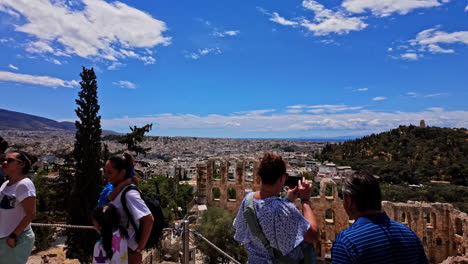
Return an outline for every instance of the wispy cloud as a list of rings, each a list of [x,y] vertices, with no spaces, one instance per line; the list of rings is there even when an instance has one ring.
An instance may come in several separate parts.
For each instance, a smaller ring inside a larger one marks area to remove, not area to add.
[[[85,58],[90,58],[94,57],[112,61],[128,58],[140,59],[147,64],[154,63],[154,58],[139,54],[139,49],[153,48],[158,45],[170,45],[170,38],[163,36],[163,32],[168,30],[165,23],[150,16],[149,14],[120,2],[109,3],[104,1],[83,0],[83,8],[79,10],[73,10],[60,1],[45,0],[41,1],[15,0],[3,0],[0,4],[0,8],[10,10],[24,17],[25,24],[15,26],[16,31],[28,34],[32,39],[25,45],[27,52],[43,54],[52,54],[56,56],[70,56],[74,55]]]
[[[425,97],[429,97],[427,98],[434,97],[441,97],[450,95],[447,93],[433,93],[435,94],[429,94],[423,96]]]
[[[415,53],[403,53],[405,54],[401,54],[400,56],[402,59],[414,61],[414,60],[418,60],[421,56]]]
[[[286,108],[291,109],[286,111],[286,112],[291,113],[300,113],[304,111],[302,110],[306,110],[306,112],[315,114],[322,113],[331,113],[349,111],[355,111],[363,109],[363,107],[361,106],[350,106],[342,104],[336,105],[325,104],[321,105],[305,105],[301,104],[299,105],[295,105],[289,106]]]
[[[19,70],[19,68],[11,64],[9,64],[8,67],[14,70]]]
[[[468,5],[467,5],[464,10],[466,12],[468,12]]]
[[[388,112],[362,111],[354,113],[308,114],[298,113],[300,114],[290,113],[285,114],[266,112],[269,114],[263,114],[253,111],[240,112],[229,115],[225,115],[213,114],[204,116],[189,114],[172,114],[168,113],[149,117],[128,117],[106,120],[102,120],[103,127],[116,129],[121,128],[122,130],[127,129],[129,125],[143,125],[149,123],[157,123],[161,129],[192,129],[196,128],[205,129],[228,129],[237,133],[258,132],[257,134],[265,133],[278,132],[278,136],[287,131],[308,131],[313,132],[319,130],[339,131],[352,130],[357,130],[364,133],[387,130],[397,127],[400,125],[419,124],[420,119],[433,126],[456,127],[468,127],[468,111],[447,111],[442,108],[433,107],[429,109],[417,112]]]
[[[185,56],[186,58],[196,60],[200,59],[200,58],[209,54],[216,54],[218,55],[223,53],[219,47],[214,47],[216,48],[209,48],[199,49],[195,52],[190,53]]]
[[[401,50],[407,50],[399,56],[403,59],[412,60],[417,60],[424,56],[424,54],[430,53],[431,54],[446,54],[455,53],[453,46],[457,45],[468,45],[468,31],[446,32],[442,31],[438,29],[440,27],[437,27],[425,30],[418,33],[414,39],[408,41],[408,45],[403,45],[397,48]]]
[[[380,101],[385,100],[388,98],[381,96],[377,97],[372,98],[373,101]]]
[[[135,89],[138,87],[135,84],[129,81],[123,80],[117,82],[113,82],[114,85],[118,85],[120,88],[131,89]]]
[[[220,31],[215,31],[213,34],[213,36],[219,37],[234,36],[235,36],[241,33],[240,32],[239,30],[227,30],[229,31],[218,32]]]
[[[125,64],[118,62],[114,62],[106,68],[109,70],[115,70],[124,66],[125,66]]]
[[[342,6],[348,11],[354,13],[363,13],[369,10],[373,14],[377,16],[383,17],[392,15],[393,13],[397,13],[402,15],[406,14],[415,9],[424,8],[428,8],[440,6],[444,3],[450,2],[447,0],[441,0],[443,1],[435,0],[393,0],[389,1],[377,0],[343,0]]]
[[[356,92],[364,92],[370,90],[367,88],[357,88],[359,89],[354,89],[351,91]]]
[[[286,26],[293,26],[298,25],[298,22],[291,21],[286,19],[282,17],[276,12],[275,11],[272,15],[271,19],[269,20],[279,24]]]
[[[0,81],[4,81],[11,82],[31,84],[45,86],[54,88],[61,87],[65,87],[72,88],[79,85],[78,81],[74,80],[70,81],[66,81],[61,79],[47,76],[39,76],[24,74],[14,73],[10,72],[0,71]]]
[[[321,4],[316,1],[310,0],[304,0],[302,3],[303,7],[310,10],[314,12],[315,14],[314,22],[311,22],[305,19],[300,24],[316,35],[322,36],[327,35],[332,33],[339,34],[346,34],[352,31],[359,31],[365,29],[368,25],[364,23],[362,18],[358,17],[352,17],[340,10],[335,12],[329,9],[327,9]]]

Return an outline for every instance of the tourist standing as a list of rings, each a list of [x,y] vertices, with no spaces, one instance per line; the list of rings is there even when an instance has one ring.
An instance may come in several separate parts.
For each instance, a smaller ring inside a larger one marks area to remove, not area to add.
[[[384,263],[415,264],[428,263],[422,243],[413,231],[406,226],[391,219],[382,211],[381,204],[381,192],[378,180],[372,175],[360,173],[355,173],[344,179],[342,188],[344,208],[349,217],[356,220],[351,226],[340,233],[333,244],[332,251],[332,264],[367,263]]]
[[[8,144],[0,135],[0,160],[4,158],[4,154],[7,148],[8,148]],[[0,166],[0,187],[6,179],[5,176],[4,172],[3,174],[1,163]]]
[[[127,187],[122,190],[112,202],[121,217],[120,223],[127,228],[129,238],[128,242],[129,264],[140,264],[142,261],[142,252],[145,247],[151,232],[154,220],[150,210],[148,208],[137,190],[126,190]],[[134,161],[132,156],[125,152],[124,154],[113,156],[106,163],[104,169],[105,176],[114,187],[118,186],[128,178],[134,171]],[[122,194],[125,193],[126,206],[131,215],[132,219],[129,219],[129,215],[125,212],[122,202]],[[136,225],[136,229],[130,223],[132,220]],[[133,184],[128,186],[134,186]]]
[[[35,236],[31,228],[31,222],[36,213],[36,191],[33,182],[26,176],[33,164],[37,161],[36,157],[22,151],[14,151],[7,154],[2,161],[2,169],[5,174],[7,179],[0,188],[0,264],[25,264],[31,252],[35,240]]]
[[[311,243],[318,240],[318,229],[315,217],[310,204],[310,199],[312,187],[305,178],[299,182],[299,186],[289,190],[286,199],[279,199],[279,193],[283,188],[287,178],[286,165],[281,157],[267,152],[262,159],[258,171],[261,181],[260,191],[253,193],[248,193],[243,200],[233,224],[235,231],[234,239],[243,244],[249,253],[248,263],[260,264],[265,263],[299,263],[302,259],[309,263],[315,263],[315,256]],[[294,203],[300,196],[303,210],[303,216]]]

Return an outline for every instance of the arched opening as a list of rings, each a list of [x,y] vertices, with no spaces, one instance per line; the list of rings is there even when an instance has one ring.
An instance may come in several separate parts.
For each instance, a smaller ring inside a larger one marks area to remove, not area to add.
[[[325,188],[325,196],[328,197],[333,197],[333,186],[331,184],[327,184]]]
[[[462,223],[461,219],[460,218],[456,218],[455,221],[455,230],[456,228],[455,233],[458,235],[463,236]]]
[[[441,238],[437,238],[436,240],[436,244],[438,245],[442,245],[442,239]]]
[[[254,163],[251,161],[249,161],[245,166],[245,181],[247,181],[252,182],[254,179]]]
[[[212,190],[212,194],[213,200],[220,200],[221,194],[220,189],[218,188],[213,188]]]
[[[232,180],[231,181],[235,180],[236,176],[236,162],[232,160],[229,161],[228,172],[228,180]]]
[[[236,190],[233,188],[229,188],[228,191],[228,201],[236,201]]]
[[[216,160],[214,163],[213,175],[213,179],[217,180],[221,179],[221,162],[220,160]]]
[[[436,228],[437,220],[436,215],[435,213],[431,213],[431,224],[433,228]]]
[[[325,222],[328,223],[334,223],[334,213],[332,209],[327,209],[325,212]]]
[[[401,222],[403,223],[407,223],[406,215],[404,211],[401,216]]]

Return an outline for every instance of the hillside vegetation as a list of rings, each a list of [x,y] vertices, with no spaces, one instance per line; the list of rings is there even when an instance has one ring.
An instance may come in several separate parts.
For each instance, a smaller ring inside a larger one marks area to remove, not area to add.
[[[432,180],[439,180],[448,181],[454,184],[468,186],[468,131],[464,129],[457,129],[433,127],[401,126],[390,131],[377,134],[373,134],[359,139],[347,141],[339,144],[327,145],[319,156],[322,161],[332,161],[339,165],[346,165],[351,166],[356,170],[364,170],[380,176],[383,182],[397,184],[404,183],[413,184],[426,183]]]

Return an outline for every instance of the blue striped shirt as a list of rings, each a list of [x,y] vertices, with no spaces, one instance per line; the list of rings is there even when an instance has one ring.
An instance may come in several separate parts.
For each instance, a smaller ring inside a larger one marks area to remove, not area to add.
[[[384,213],[363,216],[358,218],[353,225],[343,231],[337,236],[332,248],[332,264],[349,263],[406,263],[410,264],[424,263],[428,263],[421,241],[411,229],[402,224],[392,220]]]

